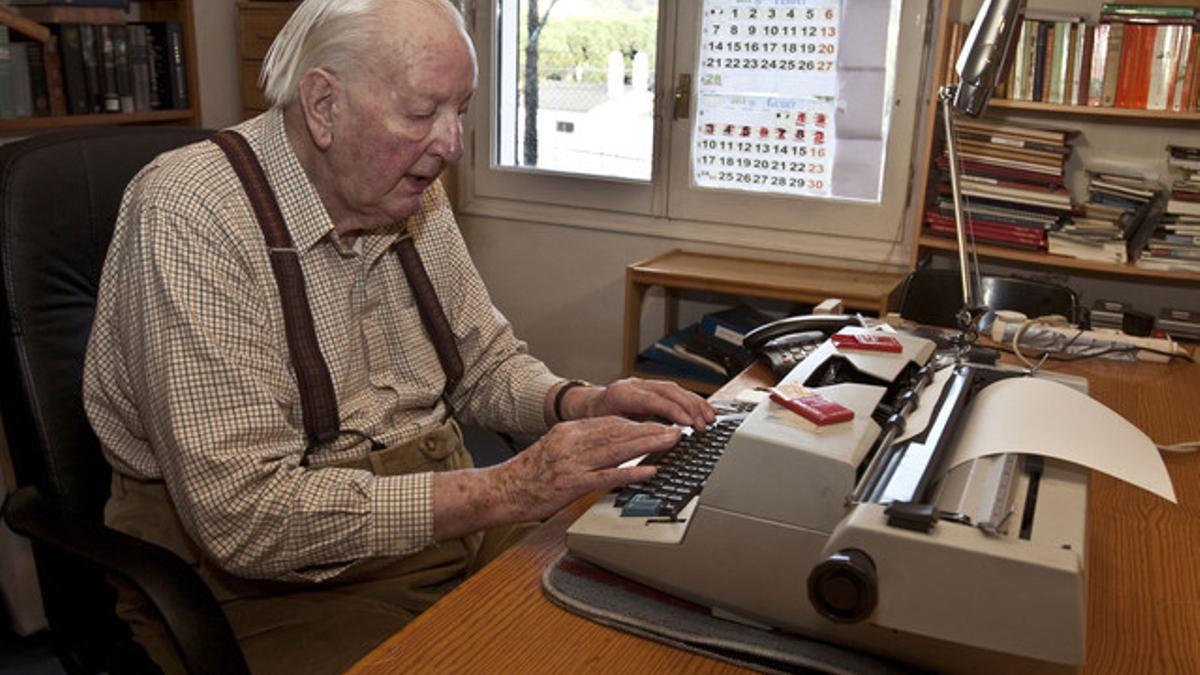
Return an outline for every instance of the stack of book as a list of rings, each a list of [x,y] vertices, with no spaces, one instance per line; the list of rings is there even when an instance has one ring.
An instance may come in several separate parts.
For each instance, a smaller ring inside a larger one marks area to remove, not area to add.
[[[1174,338],[1192,341],[1200,341],[1200,311],[1174,308],[1163,308],[1156,322],[1156,328]]]
[[[1179,176],[1172,184],[1169,196],[1165,201],[1165,212],[1153,233],[1147,240],[1136,264],[1145,269],[1178,270],[1200,272],[1200,148],[1168,145],[1168,164],[1179,172]]]
[[[740,372],[753,361],[754,356],[742,347],[742,339],[748,331],[770,321],[771,317],[749,306],[741,305],[707,314],[698,322],[664,336],[639,354],[635,367],[642,372],[676,378],[696,380],[704,383],[720,385]]]
[[[1047,232],[1072,212],[1071,196],[1064,182],[1064,167],[1071,154],[1068,131],[981,120],[956,120],[955,129],[963,207],[968,230],[978,242],[1032,250],[1047,250]],[[926,232],[938,236],[955,237],[954,213],[949,181],[949,155],[944,152],[936,161],[939,176],[937,201],[925,214]]]
[[[127,113],[161,109],[184,109],[189,108],[182,26],[174,21],[129,22],[123,0],[97,0],[78,4],[70,0],[17,0],[12,8],[0,6],[0,119],[76,114]]]
[[[1124,263],[1133,258],[1154,228],[1161,190],[1157,184],[1138,176],[1128,176],[1111,173],[1089,172],[1089,201],[1082,206],[1081,211],[1048,235],[1048,249],[1051,254],[1105,262]]]
[[[1126,303],[1119,301],[1096,299],[1089,314],[1091,329],[1105,329],[1121,331],[1123,327],[1124,315],[1131,307]]]
[[[998,89],[997,96],[1014,100],[1101,107],[1117,107],[1181,112],[1196,111],[1200,94],[1200,33],[1197,29],[1200,8],[1126,3],[1103,3],[1099,23],[1088,23],[1085,16],[1053,11],[1028,10],[1017,36],[1008,77]],[[949,38],[954,55],[958,53],[967,30],[965,25],[951,26]],[[948,72],[946,81],[955,79]]]
[[[1167,204],[1166,214],[1171,218],[1200,221],[1200,148],[1174,145],[1169,145],[1168,150],[1168,164],[1179,171],[1179,176],[1173,183],[1170,197]]]

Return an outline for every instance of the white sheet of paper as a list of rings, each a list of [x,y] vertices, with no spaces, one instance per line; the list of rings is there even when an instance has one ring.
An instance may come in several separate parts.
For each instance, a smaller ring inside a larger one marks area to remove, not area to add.
[[[1065,385],[1038,378],[1018,377],[999,381],[987,386],[975,398],[964,428],[947,467],[952,468],[972,459],[992,454],[1009,453],[1035,454],[1071,462],[1109,475],[1154,493],[1174,503],[1176,498],[1168,472],[1154,443],[1142,432],[1119,415],[1093,399]]]

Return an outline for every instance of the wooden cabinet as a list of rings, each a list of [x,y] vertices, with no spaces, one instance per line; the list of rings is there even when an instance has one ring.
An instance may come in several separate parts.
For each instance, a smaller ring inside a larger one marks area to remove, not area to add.
[[[742,297],[766,298],[808,304],[817,304],[828,298],[839,298],[847,311],[858,311],[877,316],[886,315],[891,297],[905,276],[898,273],[854,270],[674,250],[628,266],[626,270],[623,361],[623,374],[662,379],[661,375],[638,372],[635,362],[641,345],[641,324],[645,297],[650,288],[660,286],[667,292],[663,334],[669,334],[678,329],[678,302],[681,291],[688,290]],[[683,386],[697,392],[712,393],[717,386],[693,380],[678,379]]]
[[[188,107],[180,109],[166,109],[125,112],[24,117],[0,120],[0,136],[24,135],[70,127],[81,127],[120,124],[171,124],[197,127],[201,125],[201,111],[193,4],[194,0],[134,0],[125,14],[126,21],[171,21],[180,23],[182,35],[183,57],[186,81]],[[71,12],[85,12],[92,8],[68,6],[56,8],[66,13],[62,22],[92,23],[83,13],[77,20],[69,21]]]
[[[263,60],[272,42],[299,3],[295,2],[246,1],[237,3],[237,23],[239,60],[239,78],[243,119],[250,118],[263,112],[270,107],[259,85],[259,81]]]

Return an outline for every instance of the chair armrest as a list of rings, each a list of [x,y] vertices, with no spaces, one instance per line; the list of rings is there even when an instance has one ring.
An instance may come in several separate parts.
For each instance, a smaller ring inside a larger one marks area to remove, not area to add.
[[[161,614],[168,630],[175,640],[185,667],[192,675],[249,675],[249,670],[239,646],[218,602],[196,572],[178,556],[166,549],[99,524],[94,524],[53,505],[43,498],[34,487],[24,487],[11,494],[3,510],[3,516],[11,529],[36,543],[89,562],[127,579],[142,591]]]

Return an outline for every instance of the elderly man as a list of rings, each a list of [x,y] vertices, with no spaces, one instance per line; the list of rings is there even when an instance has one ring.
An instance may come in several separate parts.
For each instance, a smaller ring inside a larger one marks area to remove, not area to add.
[[[437,176],[461,154],[460,118],[474,95],[477,62],[460,17],[445,0],[308,0],[301,4],[268,53],[263,76],[274,109],[204,142],[160,156],[127,189],[105,268],[85,373],[85,404],[115,474],[105,519],[114,527],[168,547],[195,565],[221,602],[255,672],[340,672],[516,538],[519,524],[544,518],[582,494],[650,478],[650,467],[616,468],[631,457],[672,446],[679,432],[661,424],[629,420],[656,417],[701,427],[715,418],[705,401],[670,384],[627,379],[602,388],[561,379],[532,357],[491,302],[463,244]],[[510,432],[547,433],[513,460],[487,469],[472,469],[455,418]],[[154,659],[167,670],[179,670],[177,658],[150,611],[126,588],[119,586],[119,609]]]

